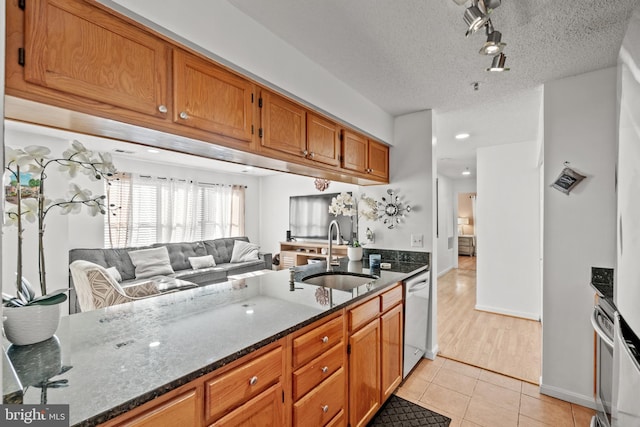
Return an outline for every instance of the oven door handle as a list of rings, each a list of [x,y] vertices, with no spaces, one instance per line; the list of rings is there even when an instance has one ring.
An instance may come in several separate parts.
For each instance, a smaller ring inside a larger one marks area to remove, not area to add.
[[[605,343],[609,348],[613,349],[614,344],[612,337],[609,337],[607,333],[603,330],[598,321],[598,315],[602,316],[606,318],[606,316],[600,307],[595,306],[591,318],[591,322],[594,329],[597,334]]]

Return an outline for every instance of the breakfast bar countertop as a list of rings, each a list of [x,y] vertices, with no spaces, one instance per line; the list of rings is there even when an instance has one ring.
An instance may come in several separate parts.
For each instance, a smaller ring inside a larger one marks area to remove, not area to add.
[[[319,287],[295,281],[295,291],[290,291],[289,281],[290,271],[284,270],[167,294],[143,300],[63,317],[55,336],[47,341],[29,346],[16,347],[4,340],[3,345],[25,390],[24,403],[70,404],[70,426],[95,425],[104,422],[248,354],[362,298],[426,269],[427,265],[414,264],[394,271],[381,270],[377,279],[352,291],[332,290],[330,302],[315,296]],[[369,273],[362,263],[347,263],[345,259],[337,269]]]

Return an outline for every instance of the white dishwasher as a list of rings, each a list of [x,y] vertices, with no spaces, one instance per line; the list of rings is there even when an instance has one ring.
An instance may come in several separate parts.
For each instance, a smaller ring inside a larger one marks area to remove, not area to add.
[[[404,355],[403,378],[407,376],[425,353],[427,342],[429,311],[430,281],[430,271],[425,271],[404,281],[405,303],[404,332]]]

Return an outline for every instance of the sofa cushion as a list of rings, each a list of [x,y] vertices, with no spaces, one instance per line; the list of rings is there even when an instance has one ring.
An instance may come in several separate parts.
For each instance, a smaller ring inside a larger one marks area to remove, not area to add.
[[[247,242],[241,241],[235,241],[230,262],[235,263],[249,261],[253,261],[259,259],[258,253],[259,247],[258,245]]]
[[[193,257],[189,257],[188,259],[191,266],[194,270],[216,266],[215,261],[212,255],[204,255],[206,256]]]
[[[110,249],[84,249],[78,248],[70,250],[69,255],[69,263],[78,260],[86,260],[100,265],[105,268],[116,267],[120,273],[123,281],[135,279],[135,268],[129,255],[129,251],[151,248],[151,246],[144,246],[142,247],[116,248]]]
[[[116,282],[122,282],[123,280],[121,275],[117,268],[113,266],[106,269],[106,273]]]
[[[203,241],[199,241],[195,242],[165,243],[157,243],[152,246],[155,247],[166,247],[169,254],[170,264],[174,271],[184,270],[192,268],[188,258],[191,257],[205,256],[207,253]]]
[[[197,270],[182,270],[175,273],[171,276],[182,280],[186,280],[200,285],[205,285],[225,281],[227,277],[227,271],[224,269],[216,266]]]
[[[213,255],[216,265],[218,265],[230,262],[233,250],[235,240],[247,242],[249,241],[247,237],[236,237],[234,238],[222,238],[210,240],[205,240],[204,243],[207,254]]]
[[[166,247],[156,247],[158,248],[153,248],[135,251],[130,251],[129,255],[135,267],[135,275],[136,279],[150,277],[160,275],[165,275],[175,273],[171,266],[168,251]]]
[[[236,263],[228,263],[216,266],[225,269],[227,276],[232,275],[242,274],[247,272],[259,270],[264,268],[264,262],[261,260],[257,260],[253,261],[244,262]]]

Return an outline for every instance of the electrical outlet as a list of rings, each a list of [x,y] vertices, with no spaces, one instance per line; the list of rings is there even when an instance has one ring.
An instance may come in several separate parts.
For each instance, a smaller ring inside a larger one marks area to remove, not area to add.
[[[411,237],[411,247],[423,247],[423,235],[421,234],[412,234]]]

